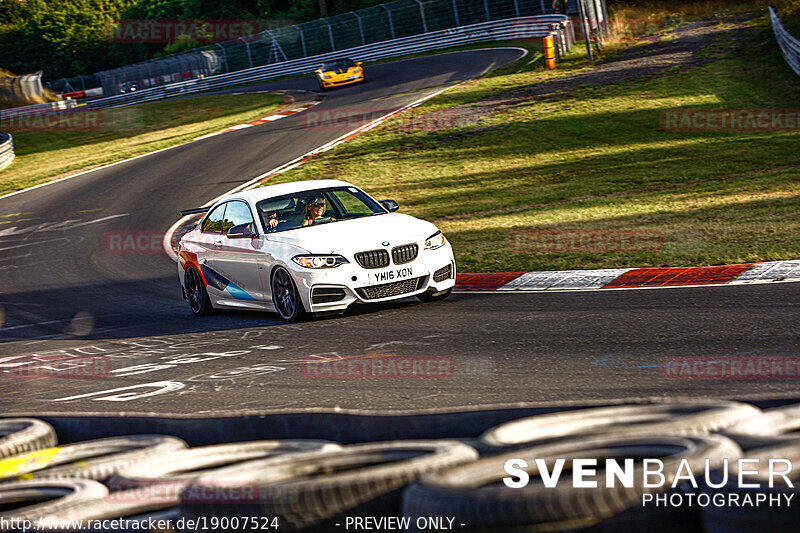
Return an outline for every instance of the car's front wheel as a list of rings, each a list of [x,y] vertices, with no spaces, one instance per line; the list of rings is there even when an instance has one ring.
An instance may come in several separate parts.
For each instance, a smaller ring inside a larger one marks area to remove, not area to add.
[[[203,316],[213,313],[213,307],[200,274],[194,266],[189,266],[185,272],[184,282],[187,300],[188,300],[192,311],[196,316]]]
[[[292,277],[286,269],[282,267],[278,267],[273,271],[271,283],[272,295],[273,301],[276,311],[283,320],[290,321],[296,321],[302,318],[304,311],[303,305]]]
[[[450,288],[445,290],[437,292],[427,291],[416,296],[418,299],[424,302],[428,302],[439,301],[446,299],[452,292],[452,288]]]

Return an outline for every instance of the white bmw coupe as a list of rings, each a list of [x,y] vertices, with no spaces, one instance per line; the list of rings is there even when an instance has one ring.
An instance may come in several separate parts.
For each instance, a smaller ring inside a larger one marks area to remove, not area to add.
[[[210,207],[185,211],[181,213],[206,213],[196,228],[180,238],[178,272],[184,295],[196,315],[204,315],[223,308],[274,311],[284,320],[295,321],[308,312],[314,315],[341,314],[353,303],[382,302],[415,295],[422,301],[441,300],[449,296],[455,284],[456,267],[451,246],[442,233],[431,223],[397,212],[399,206],[392,200],[377,201],[354,185],[339,180],[315,180],[266,186],[233,194],[218,201]]]

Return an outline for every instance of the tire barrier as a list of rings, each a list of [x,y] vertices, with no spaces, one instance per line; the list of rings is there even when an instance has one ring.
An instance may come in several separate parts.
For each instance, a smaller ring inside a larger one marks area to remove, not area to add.
[[[76,478],[102,480],[108,479],[119,470],[146,457],[154,457],[187,447],[185,442],[173,437],[157,435],[136,435],[138,436],[116,437],[42,449],[24,454],[10,457],[0,461],[0,482],[16,477],[26,479],[36,478],[45,479]]]
[[[6,133],[0,132],[0,171],[12,163],[15,157],[13,138],[10,134]]]
[[[396,517],[395,527],[371,526],[376,531],[431,531],[430,522],[448,517],[458,521],[450,529],[467,533],[520,531],[647,532],[763,532],[800,530],[800,498],[796,486],[800,479],[800,403],[763,410],[745,402],[703,401],[597,407],[545,413],[502,421],[494,427],[477,426],[478,438],[469,426],[449,427],[450,438],[416,439],[346,444],[309,438],[258,440],[189,447],[173,435],[118,436],[56,445],[54,427],[62,438],[64,425],[30,418],[0,418],[0,474],[0,531],[22,531],[19,520],[46,521],[41,531],[98,531],[59,523],[124,519],[106,531],[143,531],[156,520],[179,532],[196,530],[201,520],[206,530],[329,532],[344,531],[346,521]],[[660,462],[661,483],[649,483],[648,460]],[[740,501],[785,501],[784,506],[741,506]],[[747,460],[765,465],[741,483],[739,475],[749,474]],[[269,437],[272,429],[268,420],[253,431]],[[118,431],[130,431],[136,427],[119,417]],[[674,503],[667,505],[643,505],[655,498]],[[582,471],[584,485],[574,485],[575,471]],[[162,434],[176,421],[161,418]],[[613,475],[627,483],[605,484]],[[507,462],[513,459],[517,470],[507,470]],[[710,506],[685,502],[720,502]],[[218,438],[210,430],[206,438]],[[231,431],[228,438],[242,437]]]
[[[710,435],[691,437],[664,435],[653,437],[600,437],[528,448],[482,459],[460,468],[447,470],[426,476],[405,491],[403,499],[403,514],[410,516],[456,516],[469,526],[463,531],[488,531],[499,527],[513,529],[526,527],[555,528],[584,528],[608,521],[604,526],[621,531],[668,531],[686,522],[685,510],[679,509],[670,516],[663,512],[657,521],[647,512],[616,516],[641,504],[643,494],[657,489],[644,487],[640,465],[633,475],[634,487],[615,486],[611,488],[604,486],[602,473],[594,477],[597,488],[575,488],[565,483],[560,486],[552,487],[532,483],[514,490],[499,483],[507,474],[503,467],[508,459],[525,459],[529,466],[525,470],[537,475],[536,459],[545,461],[551,471],[556,460],[565,457],[572,459],[622,459],[630,457],[664,458],[664,472],[675,472],[682,461],[686,461],[693,470],[702,470],[707,459],[715,469],[723,465],[723,459],[734,460],[740,457],[742,451],[728,438]],[[675,480],[666,475],[664,488]]]
[[[241,504],[208,502],[192,503],[183,495],[181,506],[182,514],[195,519],[204,516],[228,517],[249,516],[257,518],[264,516],[276,517],[283,530],[324,532],[335,530],[335,523],[343,521],[345,514],[372,515],[390,515],[399,508],[401,490],[421,475],[475,460],[479,454],[472,448],[457,441],[400,441],[346,446],[337,451],[286,456],[243,464],[219,470],[196,481],[197,487],[187,487],[187,493],[219,479],[235,479],[255,484],[256,500]]]
[[[747,451],[768,446],[778,446],[792,440],[800,440],[800,405],[790,405],[790,406],[775,408],[763,411],[759,416],[748,418],[726,429],[723,433],[736,442],[742,449]]]
[[[63,512],[67,512],[71,509],[80,508],[90,502],[106,497],[109,490],[99,482],[91,480],[47,480],[45,481],[26,481],[0,485],[0,506],[7,506],[15,503],[18,507],[12,512],[0,512],[0,525],[3,524],[2,519],[9,519],[37,521],[42,517],[54,515]],[[1,531],[15,531],[11,528],[4,527]]]
[[[513,421],[490,430],[481,437],[482,443],[491,448],[504,448],[580,436],[603,435],[625,436],[661,434],[703,434],[723,429],[735,423],[758,415],[760,410],[748,404],[736,402],[693,402],[689,403],[671,403],[651,405],[621,406],[580,410],[539,416]]]
[[[717,507],[709,506],[702,513],[703,529],[709,533],[747,533],[755,531],[798,531],[800,527],[800,503],[794,502],[794,506],[776,506],[750,508],[731,505]],[[712,498],[717,494],[734,494],[742,501],[747,495],[754,500],[759,497],[776,498],[780,501],[789,498],[796,499],[800,490],[797,485],[800,480],[800,475],[794,471],[787,475],[795,486],[791,488],[782,483],[771,487],[763,485],[771,484],[770,477],[761,472],[757,475],[748,477],[748,483],[758,481],[762,486],[758,488],[752,487],[741,487],[738,481],[739,465],[732,465],[730,476],[725,481],[719,473],[712,474],[711,483],[722,486],[715,489],[707,485],[702,490]],[[793,464],[800,464],[800,441],[796,440],[789,444],[760,448],[747,454],[745,458],[767,463],[777,458],[788,460]]]
[[[28,418],[12,418],[10,419],[0,419],[0,459],[54,446],[57,442],[55,430],[47,423],[36,419]]]

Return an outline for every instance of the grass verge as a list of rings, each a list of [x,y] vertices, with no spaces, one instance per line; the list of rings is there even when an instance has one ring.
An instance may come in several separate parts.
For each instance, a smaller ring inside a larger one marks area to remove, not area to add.
[[[4,126],[14,137],[16,160],[0,173],[0,194],[32,186],[68,175],[182,143],[204,134],[209,133],[268,114],[283,102],[283,96],[272,94],[246,94],[242,95],[214,95],[172,100],[97,112],[86,111],[52,116],[58,123],[47,122],[39,117]]]
[[[400,117],[268,182],[334,177],[351,181],[378,197],[398,199],[404,212],[436,222],[452,242],[461,271],[501,271],[718,264],[800,258],[800,174],[799,131],[678,132],[661,129],[662,111],[690,109],[800,109],[800,81],[787,67],[776,47],[764,11],[749,6],[719,18],[717,37],[699,55],[701,61],[687,68],[675,68],[658,75],[605,85],[587,86],[497,111],[468,126],[424,128],[426,115],[458,105],[461,114],[473,103],[519,91],[555,78],[589,71],[591,67],[575,53],[554,72],[542,71],[538,65],[510,67],[462,85],[415,109],[415,117]],[[659,236],[656,243],[620,247],[620,239],[638,230]],[[734,35],[743,25],[750,28],[743,38]],[[748,12],[757,18],[741,21]]]

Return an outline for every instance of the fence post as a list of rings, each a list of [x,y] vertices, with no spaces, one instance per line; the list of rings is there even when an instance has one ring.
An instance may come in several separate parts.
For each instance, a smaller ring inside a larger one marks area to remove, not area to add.
[[[457,0],[452,0],[452,4],[455,20],[455,26],[458,27],[460,26],[460,22],[457,5]],[[514,0],[516,5],[516,0]]]
[[[245,43],[246,47],[249,65],[252,69],[253,65],[252,57],[250,49],[249,44],[245,39],[244,37],[241,37],[237,40],[240,40]]]
[[[223,60],[225,71],[225,72],[229,72],[228,64],[227,59],[227,55],[224,47],[220,44],[219,43],[215,43],[216,46],[219,46],[222,51],[223,56]],[[161,83],[157,84],[160,85],[160,84]]]
[[[423,33],[428,33],[427,25],[424,11],[424,7],[421,0],[414,0],[418,3],[420,10],[420,11],[423,27]]]
[[[308,55],[305,42],[304,33],[301,26],[297,25],[295,25],[299,33],[301,42],[301,45],[303,53],[303,57],[305,57]]]
[[[323,18],[322,21],[327,25],[329,32],[330,43],[331,47],[331,51],[335,51],[336,50],[332,31],[332,27],[327,18]]]
[[[516,17],[519,18],[520,16],[520,12],[519,7],[518,0],[514,0],[514,5]]]
[[[608,39],[610,34],[607,7],[606,4],[606,0],[599,0],[601,4],[603,17],[603,28],[606,39],[607,37]]]
[[[271,40],[271,53],[274,53],[276,61],[274,62],[280,62],[280,57],[282,56],[284,61],[288,61],[288,57],[286,55],[283,51],[280,45],[274,35],[269,29],[264,31],[270,36]]]
[[[392,39],[395,39],[395,31],[391,11],[386,4],[380,4],[387,12],[388,20],[389,22],[391,35]]]
[[[579,16],[581,21],[583,34],[584,34],[586,48],[587,50],[587,56],[590,62],[593,62],[593,57],[589,35],[589,31],[588,22],[586,18],[586,13],[584,4],[584,0],[577,0],[579,11]]]
[[[491,21],[491,17],[489,7],[488,0],[484,0],[484,5],[486,16],[486,20],[487,22]]]
[[[361,18],[357,13],[356,11],[352,11],[354,12],[350,12],[357,18],[361,39],[362,41],[362,45],[366,45],[365,38],[362,24],[362,20]]]
[[[601,21],[600,20],[603,16],[602,10],[599,5],[602,0],[592,0],[593,4],[593,11],[594,11],[597,30],[598,41],[602,43],[604,40],[604,34]]]

